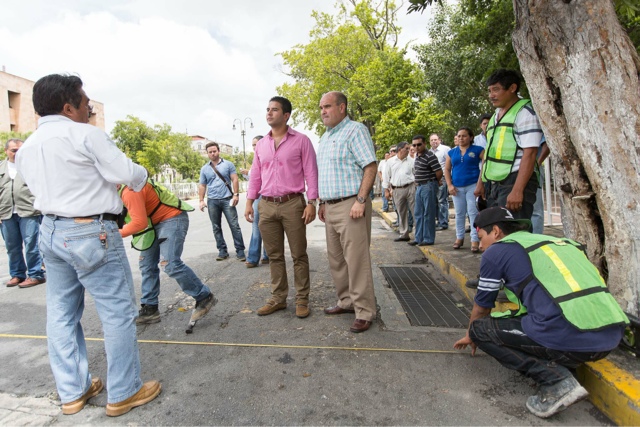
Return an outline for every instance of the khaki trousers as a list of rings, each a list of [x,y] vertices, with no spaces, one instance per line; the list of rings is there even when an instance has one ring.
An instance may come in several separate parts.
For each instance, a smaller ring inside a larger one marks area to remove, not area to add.
[[[284,239],[286,234],[294,266],[294,283],[296,290],[296,304],[308,305],[310,288],[309,263],[307,252],[306,226],[302,217],[306,205],[305,200],[302,196],[283,203],[271,202],[261,199],[258,205],[259,215],[259,227],[265,249],[269,258],[272,287],[272,295],[271,299],[277,303],[285,303],[289,292],[285,256]]]
[[[372,210],[371,201],[367,199],[364,218],[350,219],[349,212],[355,202],[355,198],[351,198],[335,204],[325,203],[325,215],[327,250],[330,269],[337,293],[338,299],[337,305],[345,309],[355,308],[356,319],[371,321],[376,317],[376,304],[373,283],[370,252],[371,232],[371,216]]]
[[[397,188],[393,190],[393,200],[394,200],[398,215],[398,231],[401,238],[409,238],[409,229],[408,225],[409,213],[414,214],[415,196],[415,185],[412,184],[404,188]]]

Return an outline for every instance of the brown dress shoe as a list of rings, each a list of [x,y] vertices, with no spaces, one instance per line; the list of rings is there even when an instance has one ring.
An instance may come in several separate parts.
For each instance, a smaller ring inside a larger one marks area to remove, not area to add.
[[[106,415],[114,417],[122,415],[128,412],[135,407],[143,405],[156,398],[161,393],[161,384],[156,380],[144,383],[138,392],[126,400],[112,404],[107,404],[106,409]]]
[[[371,325],[371,323],[373,322],[360,319],[356,319],[350,328],[350,331],[354,333],[360,333],[365,331],[369,329]]]
[[[28,278],[18,285],[20,289],[21,288],[27,288],[42,284],[46,282],[45,278],[40,279],[30,278],[32,277]]]
[[[62,404],[62,413],[65,415],[71,415],[76,413],[83,409],[89,399],[93,397],[98,395],[103,389],[103,384],[100,378],[93,378],[91,385],[89,389],[83,396],[76,400],[68,403]]]
[[[335,315],[347,313],[355,313],[355,311],[353,308],[349,309],[345,309],[337,305],[335,306],[329,307],[324,309],[324,313],[328,315]]]
[[[13,287],[18,285],[24,281],[25,279],[23,278],[13,277],[6,283],[6,287]]]
[[[296,316],[299,318],[305,318],[309,316],[310,312],[308,305],[296,305]]]
[[[268,302],[257,310],[257,315],[262,316],[269,315],[279,310],[283,310],[287,307],[286,303],[275,303],[274,301],[270,301]]]

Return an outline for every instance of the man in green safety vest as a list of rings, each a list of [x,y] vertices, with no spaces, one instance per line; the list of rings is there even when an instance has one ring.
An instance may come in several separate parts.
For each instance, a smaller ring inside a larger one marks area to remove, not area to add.
[[[483,254],[481,262],[479,283],[466,336],[455,343],[454,348],[463,349],[470,345],[474,356],[478,347],[503,365],[535,380],[540,387],[537,393],[527,399],[526,407],[538,417],[547,418],[586,397],[588,393],[576,380],[570,371],[583,363],[602,359],[619,344],[628,319],[608,290],[598,271],[585,255],[580,244],[571,240],[529,233],[531,221],[517,218],[505,208],[493,207],[484,210],[477,216],[473,226],[477,228]],[[519,308],[506,313],[490,313],[501,288]]]
[[[518,96],[521,80],[519,75],[515,70],[498,69],[487,80],[490,101],[496,109],[488,124],[486,137],[487,141],[482,169],[474,194],[487,199],[487,206],[502,206],[510,210],[516,218],[531,219],[538,185],[537,175],[535,171],[537,154],[543,135],[540,123],[532,107],[531,101]]]
[[[150,179],[140,192],[135,192],[126,186],[120,186],[119,191],[124,205],[127,209],[126,224],[120,231],[122,237],[133,236],[132,246],[140,251],[139,266],[142,276],[142,289],[141,307],[136,324],[148,324],[160,322],[159,302],[160,286],[160,265],[166,274],[177,281],[183,292],[195,299],[195,306],[190,321],[194,322],[205,316],[217,301],[212,292],[181,259],[183,248],[189,225],[188,212],[195,209],[179,199],[164,187]]]

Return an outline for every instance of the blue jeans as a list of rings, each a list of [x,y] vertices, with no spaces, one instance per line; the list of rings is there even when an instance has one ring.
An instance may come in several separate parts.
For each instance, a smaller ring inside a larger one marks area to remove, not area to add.
[[[419,185],[416,189],[415,198],[415,222],[416,226],[415,231],[415,240],[419,245],[424,243],[433,244],[435,240],[435,220],[437,213],[438,205],[437,198],[438,186],[436,181],[431,181],[425,184]]]
[[[123,243],[115,221],[95,221],[78,223],[71,219],[55,219],[45,216],[40,229],[40,247],[47,269],[48,282],[46,288],[47,314],[47,333],[50,364],[62,404],[68,403],[80,398],[91,386],[86,347],[81,320],[84,308],[85,290],[91,294],[102,325],[107,363],[107,381],[108,403],[115,403],[125,400],[135,394],[141,388],[139,352],[137,343],[135,319],[137,315],[132,275]],[[104,246],[99,239],[101,231],[107,232],[107,240]]]
[[[140,252],[139,266],[142,277],[142,283],[141,287],[142,293],[141,303],[148,305],[158,305],[160,289],[160,271],[158,266],[159,262],[167,275],[175,280],[184,292],[198,301],[208,297],[211,291],[181,259],[184,244],[189,226],[189,220],[187,212],[183,212],[175,217],[165,220],[154,226],[157,239],[148,250]]]
[[[464,187],[456,187],[457,194],[452,197],[454,204],[456,219],[456,238],[460,240],[464,240],[465,230],[465,223],[466,217],[468,214],[471,227],[471,242],[479,242],[477,231],[473,226],[473,224],[478,213],[475,201],[474,192],[477,184],[472,184]]]
[[[254,219],[252,225],[252,231],[251,238],[248,251],[247,262],[254,264],[258,264],[260,261],[260,253],[262,249],[262,258],[268,261],[268,257],[266,253],[266,249],[263,248],[262,241],[262,237],[258,225],[259,221],[259,217],[258,206],[260,200],[259,198],[253,201],[253,205]]]
[[[387,212],[388,210],[388,199],[385,197],[384,192],[384,188],[382,191],[382,201],[383,203],[382,208],[383,212]]]
[[[42,269],[42,261],[38,245],[38,240],[39,228],[42,216],[20,217],[14,213],[10,219],[3,220],[0,225],[0,229],[4,240],[9,260],[9,268],[10,276],[25,279],[29,277],[36,279],[44,279],[44,272]],[[23,254],[23,242],[25,247],[26,263]]]
[[[484,317],[474,321],[469,327],[469,335],[472,341],[483,351],[493,357],[505,367],[517,371],[534,380],[540,385],[553,385],[571,376],[570,369],[574,369],[583,363],[597,361],[607,356],[610,352],[577,352],[554,350],[544,347],[528,337],[524,332],[521,325],[521,317],[513,318],[500,318]]]
[[[212,224],[214,236],[216,240],[217,248],[219,252],[219,256],[228,256],[227,245],[224,238],[221,226],[221,222],[222,214],[224,214],[232,234],[237,257],[242,259],[245,255],[244,252],[245,248],[241,231],[238,220],[237,210],[235,206],[231,206],[230,202],[232,198],[226,198],[222,199],[208,199],[207,204],[210,220]]]
[[[438,201],[438,206],[437,221],[439,226],[444,228],[448,228],[449,205],[448,202],[448,189],[445,180],[441,180],[445,183],[438,187],[437,197]]]

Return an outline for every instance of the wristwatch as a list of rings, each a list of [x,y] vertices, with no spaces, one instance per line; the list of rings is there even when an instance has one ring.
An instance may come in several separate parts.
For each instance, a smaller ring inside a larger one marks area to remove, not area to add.
[[[239,193],[234,193],[233,196],[239,196]]]
[[[317,200],[313,199],[315,200],[308,200],[307,203],[309,205],[313,205],[315,208],[317,205]]]
[[[363,204],[366,202],[366,198],[365,198],[358,196],[356,200],[357,200],[358,203]]]

